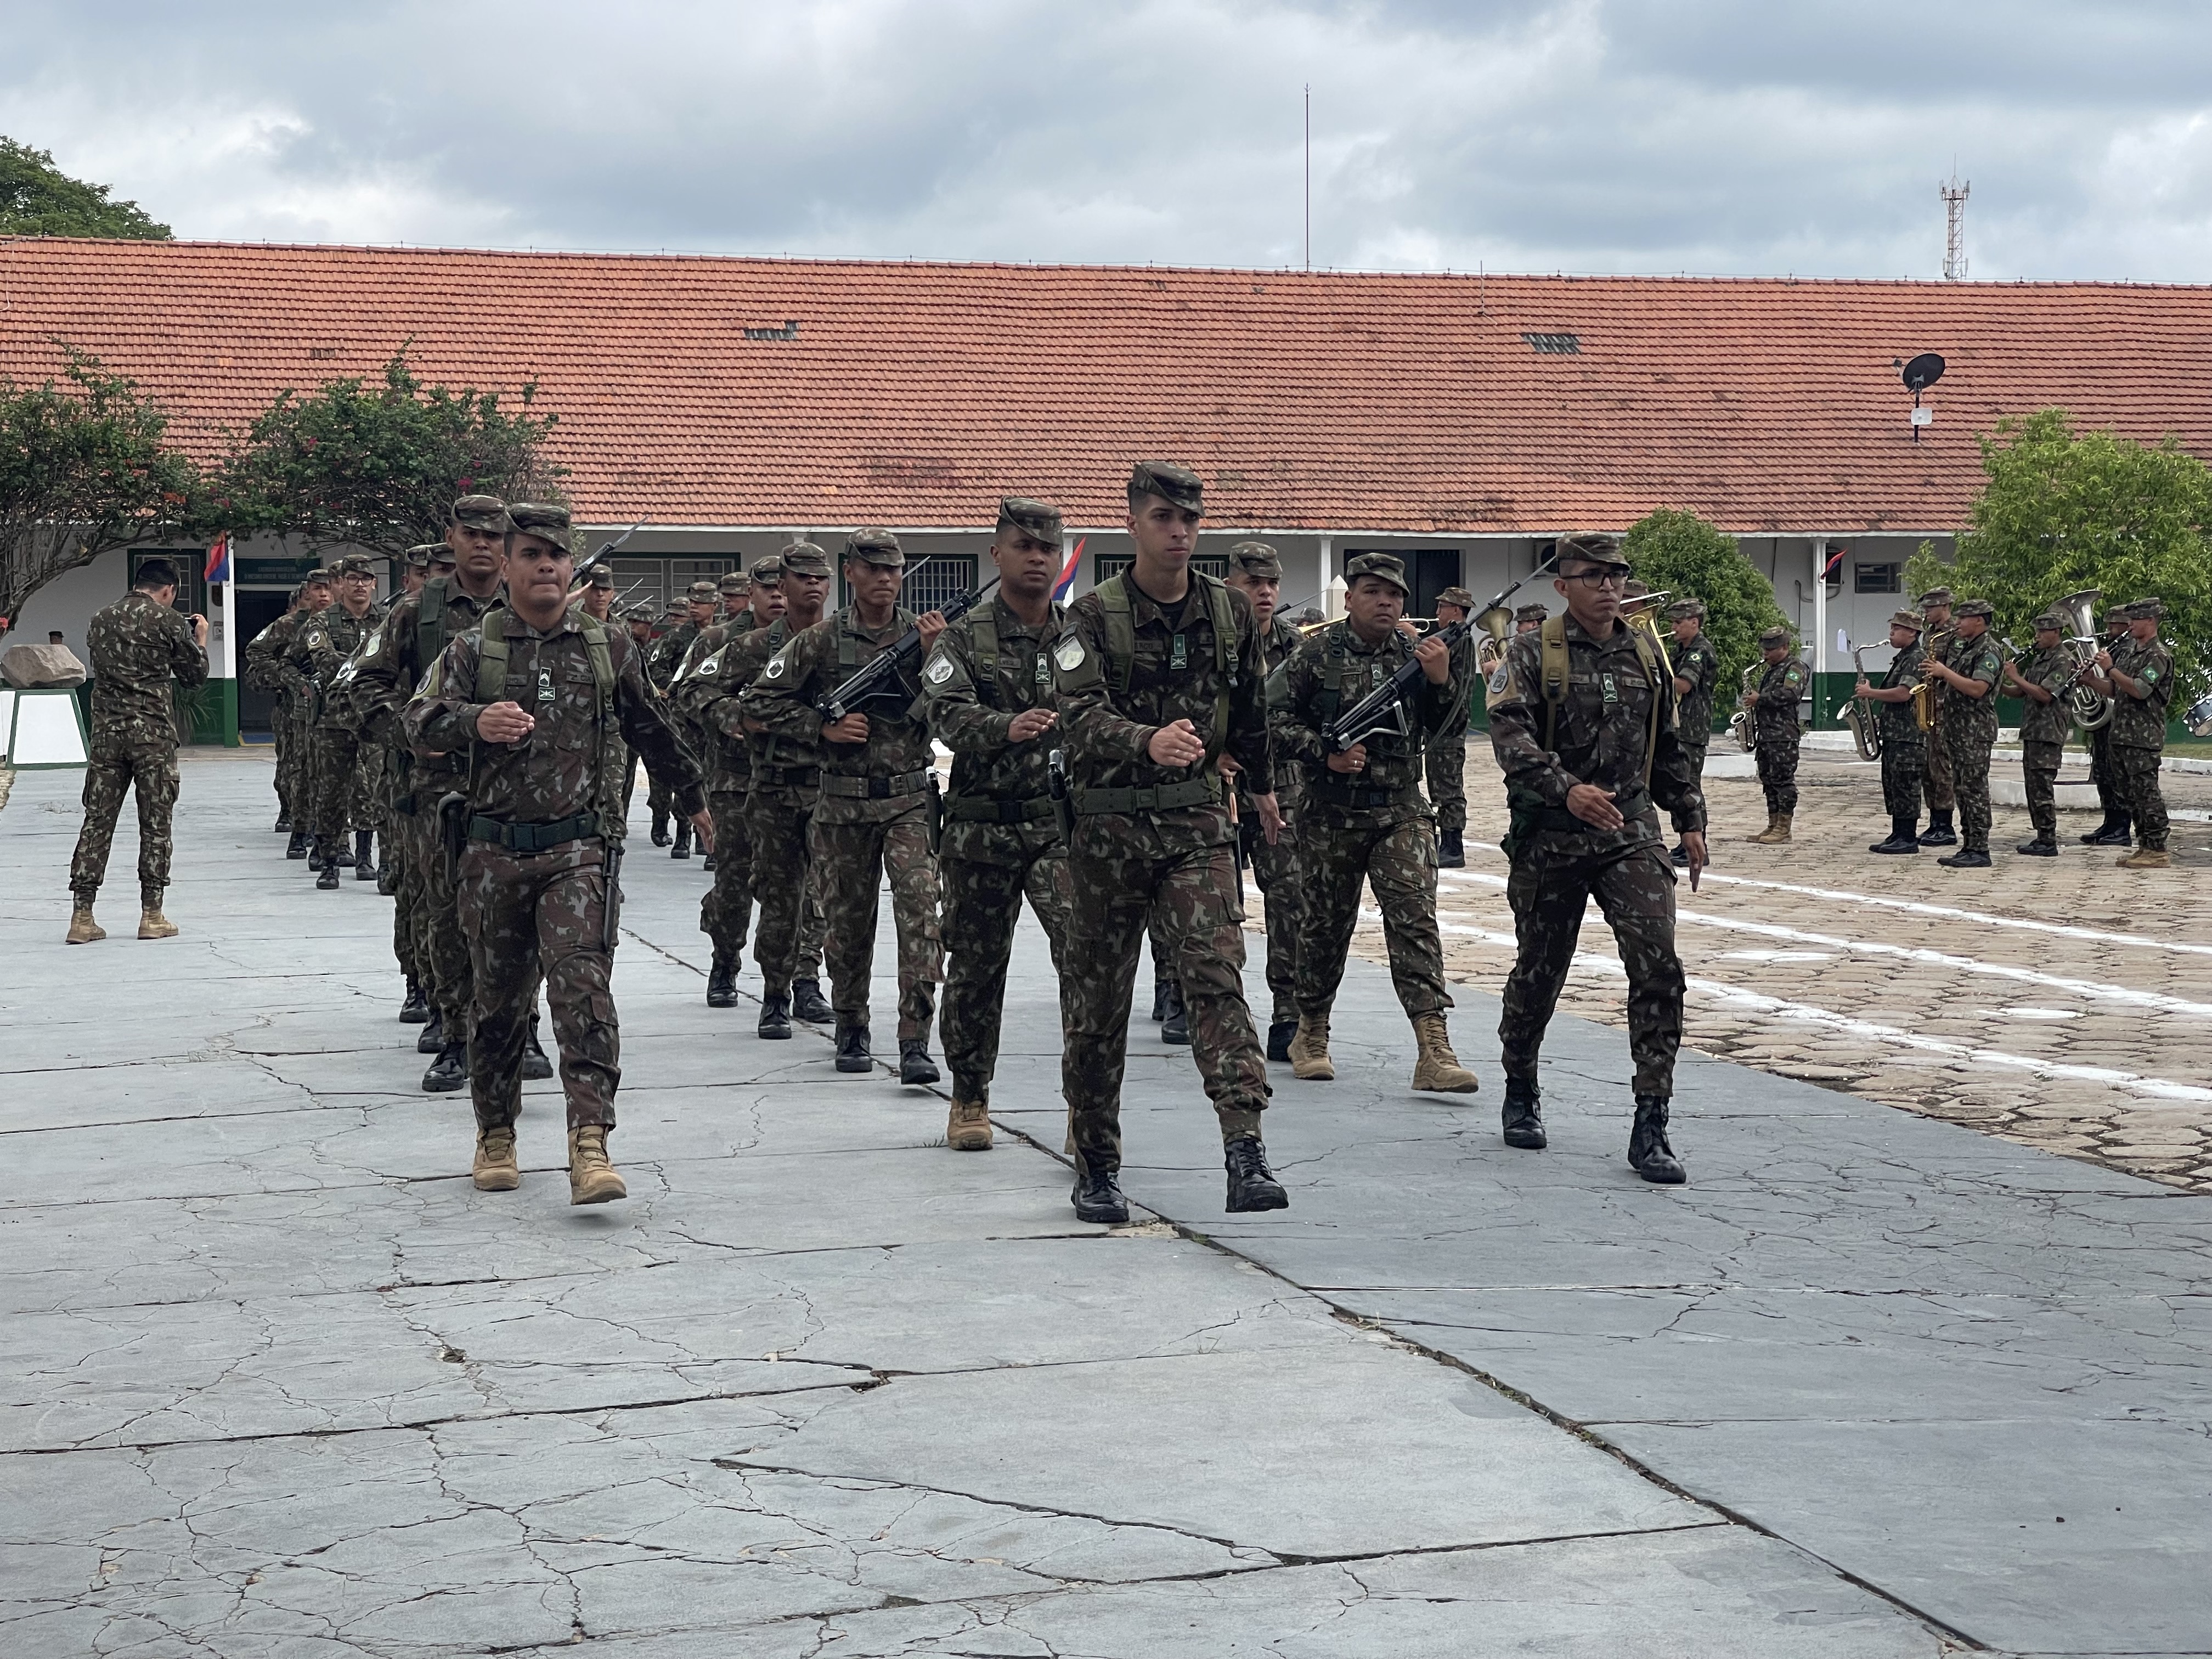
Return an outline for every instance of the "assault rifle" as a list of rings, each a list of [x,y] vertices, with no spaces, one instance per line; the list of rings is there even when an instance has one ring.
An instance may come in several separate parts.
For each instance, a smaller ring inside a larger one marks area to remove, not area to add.
[[[620,536],[602,544],[585,559],[574,566],[572,581],[574,586],[579,588],[584,585],[591,571],[599,563],[608,559],[649,520],[640,520]]]
[[[1404,700],[1424,677],[1420,663],[1409,658],[1382,685],[1328,724],[1323,735],[1331,752],[1344,752],[1377,732],[1405,738],[1413,735]],[[1533,571],[1496,595],[1487,605],[1428,636],[1443,641],[1449,650],[1468,636],[1485,614],[1499,610],[1511,595],[1552,566],[1554,558],[1548,557]]]
[[[816,705],[823,723],[831,725],[878,701],[894,702],[902,714],[912,701],[902,676],[921,655],[921,638],[917,624],[856,672]],[[959,619],[998,586],[997,578],[982,586],[938,608],[949,624]]]

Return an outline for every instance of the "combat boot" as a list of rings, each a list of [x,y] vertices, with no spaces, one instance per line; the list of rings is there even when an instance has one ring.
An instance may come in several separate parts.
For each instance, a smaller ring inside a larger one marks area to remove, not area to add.
[[[714,873],[717,867],[717,858],[715,854],[709,852],[704,857],[702,863],[702,873]]]
[[[510,1191],[518,1188],[520,1183],[514,1128],[511,1126],[479,1130],[472,1168],[473,1186],[479,1191]]]
[[[1547,1145],[1547,1138],[1541,1117],[1540,1088],[1535,1079],[1510,1078],[1505,1079],[1502,1120],[1502,1136],[1507,1146],[1523,1150],[1544,1150]]]
[[[2118,867],[2136,870],[2166,869],[2171,866],[2170,856],[2164,848],[2140,848],[2116,860]]]
[[[1985,849],[1965,848],[1954,854],[1940,857],[1937,861],[1940,866],[1958,869],[1992,868],[1992,860]]]
[[[1763,842],[1770,840],[1778,815],[1770,811],[1765,825],[1761,830],[1745,838],[1753,842]]]
[[[422,1079],[420,1086],[422,1092],[441,1093],[459,1091],[467,1086],[470,1079],[465,1042],[451,1042],[442,1048]]]
[[[952,1151],[968,1152],[991,1150],[993,1143],[993,1131],[986,1103],[956,1097],[951,1104],[947,1122],[947,1145]]]
[[[670,855],[673,860],[690,860],[692,853],[692,827],[689,819],[679,817],[674,822],[674,839]]]
[[[1267,1163],[1264,1145],[1257,1136],[1239,1136],[1228,1141],[1224,1148],[1224,1161],[1227,1175],[1225,1209],[1232,1214],[1286,1208],[1290,1200]]]
[[[1678,868],[1687,868],[1690,862],[1688,850],[1685,845],[1679,844],[1672,849],[1669,856],[1671,863]]]
[[[1760,844],[1778,845],[1790,842],[1794,814],[1784,812],[1774,814],[1766,830],[1751,838],[1753,842]]]
[[[1644,1181],[1656,1184],[1680,1184],[1686,1181],[1686,1170],[1673,1152],[1667,1136],[1669,1102],[1655,1096],[1638,1095],[1627,1161]]]
[[[1079,1159],[1079,1170],[1072,1200],[1077,1218],[1081,1222],[1112,1224],[1126,1224],[1130,1217],[1127,1200],[1117,1183],[1118,1169],[1093,1167],[1085,1160]]]
[[[310,838],[307,832],[295,829],[290,834],[285,853],[287,860],[300,860],[309,857]]]
[[[315,885],[319,890],[336,890],[340,885],[339,866],[334,859],[326,855],[318,869]]]
[[[1301,1015],[1297,1031],[1287,1047],[1295,1077],[1302,1080],[1332,1081],[1336,1077],[1328,1049],[1329,1015]]]
[[[1277,1018],[1269,1024],[1267,1041],[1267,1057],[1272,1062],[1288,1063],[1291,1058],[1289,1047],[1297,1030],[1297,1020],[1294,1016],[1287,1019]]]
[[[554,1077],[554,1067],[540,1042],[538,1020],[533,1017],[529,1023],[520,1071],[520,1077],[526,1080],[544,1080]]]
[[[337,867],[353,867],[356,862],[356,856],[349,845],[345,833],[342,829],[333,842],[324,848],[324,860],[326,865]]]
[[[757,1036],[765,1040],[789,1040],[793,1035],[791,1021],[791,1000],[788,994],[763,994],[762,1009],[757,1029]]]
[[[2132,813],[2123,811],[2116,812],[2112,828],[2103,836],[2100,844],[2110,846],[2126,847],[2131,845]]]
[[[106,937],[104,930],[95,922],[92,902],[81,899],[73,905],[71,922],[65,938],[65,944],[74,945],[100,941]]]
[[[1891,819],[1891,833],[1886,840],[1869,845],[1869,850],[1875,854],[1896,855],[1917,855],[1920,845],[1916,832],[1916,818],[1899,816]]]
[[[1437,862],[1438,867],[1453,868],[1463,867],[1465,863],[1462,830],[1441,830],[1438,836]]]
[[[716,950],[714,954],[706,985],[705,998],[707,1006],[714,1008],[732,1008],[738,1000],[735,982],[736,963],[734,952]]]
[[[294,829],[289,812],[280,807],[273,828],[275,833],[287,834]]]
[[[1918,836],[1918,844],[1924,847],[1953,846],[1958,844],[1953,821],[1953,811],[1937,811],[1931,808],[1929,827]]]
[[[445,1029],[441,1013],[434,1008],[416,1042],[416,1051],[421,1054],[434,1054],[440,1053],[446,1046]]]
[[[1151,1019],[1156,1024],[1164,1022],[1168,1011],[1171,981],[1156,975]]]
[[[903,1085],[925,1085],[939,1082],[940,1073],[927,1050],[927,1041],[923,1036],[900,1040],[900,1054],[899,1079]]]
[[[669,817],[665,812],[654,812],[652,818],[651,836],[652,844],[657,847],[665,847],[670,844]]]
[[[405,993],[398,1018],[402,1024],[425,1024],[431,1018],[426,997],[416,977],[410,975],[406,980]]]
[[[627,1198],[627,1189],[623,1179],[609,1161],[606,1149],[607,1128],[600,1125],[585,1125],[568,1131],[569,1167],[572,1206],[592,1205]]]
[[[1191,1041],[1186,1006],[1177,982],[1170,981],[1166,988],[1166,1007],[1160,1034],[1162,1042],[1170,1045],[1188,1046]]]
[[[2024,856],[2057,858],[2059,850],[2056,841],[2039,835],[2028,842],[2018,844],[2015,851]]]
[[[863,1024],[841,1024],[836,1032],[836,1070],[847,1073],[866,1073],[872,1069],[869,1027]]]
[[[355,838],[356,849],[354,860],[356,879],[363,881],[377,880],[379,877],[374,849],[374,831],[356,831]]]
[[[1411,1086],[1417,1091],[1476,1092],[1480,1085],[1476,1074],[1462,1065],[1449,1042],[1445,1017],[1437,1011],[1413,1016],[1413,1024],[1418,1044],[1418,1057]]]
[[[142,915],[137,932],[137,938],[142,940],[161,939],[176,936],[179,931],[176,926],[167,919],[160,902],[142,906]]]
[[[2091,831],[2081,835],[2076,838],[2081,844],[2090,846],[2103,845],[2115,826],[2115,819],[2112,812],[2107,810],[2099,825]]]
[[[823,994],[818,980],[811,977],[793,980],[789,1000],[791,1014],[802,1022],[815,1024],[836,1024],[836,1018],[834,1009]]]

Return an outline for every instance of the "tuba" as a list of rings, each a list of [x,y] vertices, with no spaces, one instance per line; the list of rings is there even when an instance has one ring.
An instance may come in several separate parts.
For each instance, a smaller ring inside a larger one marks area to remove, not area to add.
[[[1870,710],[1863,710],[1860,699],[1855,696],[1847,701],[1843,715],[1861,759],[1869,762],[1879,760],[1881,752],[1882,741],[1879,721]],[[1859,677],[1864,678],[1865,672],[1862,659],[1865,645],[1850,648],[1855,669]]]
[[[2066,642],[2077,672],[2067,693],[2067,707],[2075,724],[2086,733],[2105,726],[2112,717],[2115,704],[2111,697],[2099,693],[2083,683],[2083,677],[2094,669],[2094,659],[2100,647],[2095,630],[2094,608],[2100,597],[2100,589],[2078,592],[2060,601],[2058,606],[2073,624],[2073,634]]]

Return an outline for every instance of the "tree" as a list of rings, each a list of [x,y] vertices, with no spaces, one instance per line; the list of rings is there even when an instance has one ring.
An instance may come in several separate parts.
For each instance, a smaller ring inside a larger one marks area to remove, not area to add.
[[[1962,597],[1988,598],[1996,610],[1992,630],[2026,645],[2033,617],[2076,591],[2097,587],[2107,604],[2157,595],[2166,609],[2160,631],[2175,656],[2177,675],[2172,712],[2178,714],[2212,677],[2212,472],[2170,434],[2153,447],[2100,429],[2076,433],[2065,410],[2052,408],[1999,422],[1996,432],[1979,439],[1987,483],[1948,566],[1924,543],[1905,571],[1910,592],[1947,584]]]
[[[477,491],[511,500],[560,500],[557,480],[566,473],[542,453],[557,417],[532,414],[535,383],[520,389],[521,410],[508,412],[496,393],[423,386],[409,368],[404,345],[386,365],[380,385],[356,378],[330,381],[306,398],[288,390],[255,422],[221,468],[207,495],[210,526],[300,537],[312,548],[348,545],[392,554],[442,538],[451,502],[459,495]]]
[[[110,187],[75,180],[55,167],[52,155],[0,136],[0,234],[63,236],[128,240],[170,240],[171,228],[153,220],[134,202],[109,200]]]
[[[1736,539],[1691,512],[1661,508],[1635,523],[1623,537],[1623,553],[1652,591],[1703,600],[1708,610],[1703,628],[1721,665],[1714,700],[1717,710],[1733,709],[1743,669],[1759,657],[1758,635],[1768,627],[1789,624],[1774,599],[1770,582],[1743,556]]]
[[[63,376],[26,389],[0,375],[0,614],[14,617],[30,595],[65,571],[88,564],[102,554],[173,530],[184,523],[197,483],[190,460],[166,447],[167,416],[128,378],[109,373],[89,354],[66,346]]]

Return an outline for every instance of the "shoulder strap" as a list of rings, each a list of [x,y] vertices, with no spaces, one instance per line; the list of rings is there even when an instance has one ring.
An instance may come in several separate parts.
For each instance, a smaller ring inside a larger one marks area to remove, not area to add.
[[[1221,684],[1217,695],[1208,748],[1209,757],[1218,756],[1224,750],[1228,734],[1231,695],[1238,682],[1238,656],[1234,611],[1225,582],[1195,570],[1191,574],[1206,598],[1213,635],[1216,668]]]
[[[1348,623],[1341,618],[1328,624],[1324,635],[1324,663],[1320,690],[1316,695],[1316,710],[1325,725],[1334,719],[1341,709],[1344,678],[1347,662],[1346,643]]]
[[[1632,640],[1652,693],[1648,720],[1642,782],[1648,792],[1656,756],[1656,744],[1666,700],[1673,696],[1672,673],[1665,669],[1660,651],[1644,629],[1635,627],[1630,630]]]
[[[615,682],[608,632],[604,623],[586,612],[580,611],[577,614],[586,643],[602,716],[611,711],[614,701]]]
[[[1569,653],[1565,632],[1565,617],[1547,617],[1540,629],[1540,675],[1541,691],[1546,710],[1544,746],[1547,751],[1554,751],[1557,713],[1565,700],[1571,672]]]
[[[475,686],[475,701],[487,704],[501,700],[505,695],[508,652],[501,611],[495,609],[481,618]]]
[[[1120,696],[1127,693],[1133,670],[1134,646],[1133,611],[1127,586],[1123,576],[1118,574],[1094,589],[1102,605],[1106,634],[1105,650],[1109,674],[1115,692]]]
[[[995,619],[996,600],[975,607],[967,617],[975,669],[970,678],[980,701],[987,707],[997,707],[997,675],[1000,650]]]
[[[842,675],[848,677],[858,668],[857,647],[853,631],[853,622],[848,607],[840,609],[836,614],[838,662]]]

